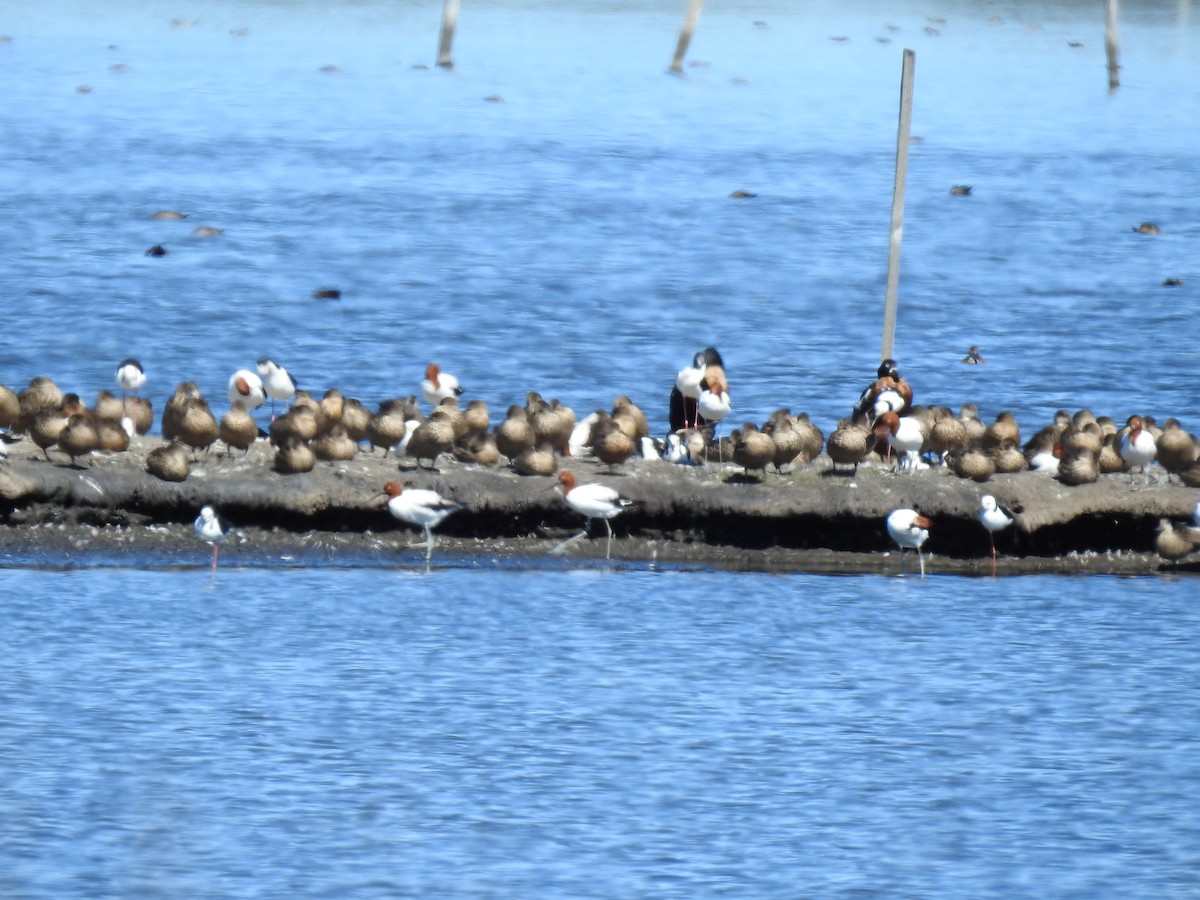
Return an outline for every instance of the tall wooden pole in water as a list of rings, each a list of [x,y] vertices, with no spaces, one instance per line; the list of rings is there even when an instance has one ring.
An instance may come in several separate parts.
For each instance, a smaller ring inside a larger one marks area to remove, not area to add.
[[[1106,0],[1106,24],[1105,43],[1106,49],[1109,90],[1119,87],[1118,41],[1117,28],[1118,10],[1119,4],[1118,0]]]
[[[679,37],[674,57],[668,71],[674,73],[682,73],[683,61],[691,39],[696,29],[703,4],[703,0],[689,0],[689,5]]]
[[[453,68],[451,52],[455,27],[460,6],[460,0],[445,0],[438,52],[437,65],[446,68]]]
[[[912,50],[904,49],[903,54],[902,80],[897,143],[896,168],[892,210],[881,358],[892,358],[896,318],[900,255],[903,225],[903,214],[911,122],[915,55]]]

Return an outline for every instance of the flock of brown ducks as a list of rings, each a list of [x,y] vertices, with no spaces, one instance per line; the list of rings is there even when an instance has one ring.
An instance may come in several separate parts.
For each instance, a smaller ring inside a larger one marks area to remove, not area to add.
[[[502,420],[493,424],[485,401],[476,399],[461,405],[456,379],[451,396],[441,396],[426,414],[416,395],[387,400],[372,409],[332,388],[319,397],[297,390],[283,413],[272,419],[266,432],[237,396],[219,420],[194,382],[181,382],[163,407],[160,422],[163,442],[147,455],[146,470],[164,481],[185,481],[197,455],[221,444],[226,454],[245,453],[264,437],[274,451],[274,469],[283,475],[311,471],[320,460],[351,460],[360,453],[383,451],[432,468],[442,456],[483,466],[507,465],[521,475],[553,476],[564,457],[591,456],[612,469],[637,456],[695,465],[726,460],[765,480],[768,470],[812,464],[825,452],[833,474],[852,474],[865,463],[913,471],[941,465],[960,477],[984,483],[997,473],[1038,472],[1071,486],[1090,483],[1107,474],[1117,474],[1200,487],[1200,442],[1173,417],[1160,424],[1148,416],[1130,416],[1124,423],[1086,410],[1057,412],[1053,420],[1026,437],[1011,412],[1002,412],[990,424],[981,420],[974,404],[964,404],[957,413],[948,408],[912,405],[911,391],[898,375],[881,367],[881,378],[865,391],[854,411],[827,436],[804,414],[780,408],[760,425],[748,422],[717,441],[710,421],[672,431],[665,441],[652,440],[646,414],[626,396],[617,396],[610,410],[598,410],[580,419],[563,403],[530,391],[524,405],[511,405]],[[101,390],[90,408],[75,393],[63,393],[50,378],[36,377],[19,393],[0,384],[0,457],[25,435],[49,461],[53,449],[76,467],[93,452],[120,453],[128,449],[132,435],[146,435],[155,424],[151,402],[140,396]],[[1196,524],[1182,526],[1164,520],[1159,539],[1160,555],[1175,560],[1192,552],[1200,539]]]
[[[901,467],[904,452],[916,452],[915,470],[943,464],[957,476],[983,483],[995,474],[1033,471],[1049,475],[1068,485],[1085,484],[1112,473],[1162,479],[1153,466],[1187,486],[1200,487],[1200,443],[1173,417],[1159,425],[1151,416],[1130,416],[1124,424],[1086,410],[1057,412],[1053,420],[1026,437],[1010,411],[984,423],[974,404],[964,404],[957,413],[946,407],[912,405],[910,390],[895,411],[872,406],[872,397],[904,380],[884,377],[864,393],[864,401],[827,436],[805,414],[779,408],[763,424],[747,423],[714,441],[712,421],[677,429],[663,441],[652,440],[646,414],[627,396],[618,396],[611,407],[580,418],[568,406],[530,391],[524,405],[512,405],[494,426],[485,401],[476,399],[461,405],[458,395],[443,397],[425,414],[416,394],[387,400],[372,409],[332,388],[319,397],[297,390],[284,413],[273,418],[265,433],[249,408],[237,399],[219,420],[194,382],[181,382],[166,403],[160,419],[163,444],[151,453],[150,471],[166,480],[186,479],[189,460],[220,443],[227,453],[246,452],[263,437],[275,451],[274,468],[284,474],[311,471],[318,460],[352,460],[358,453],[378,450],[433,467],[441,456],[486,466],[506,464],[521,475],[552,475],[563,456],[591,455],[611,468],[638,456],[696,465],[718,460],[736,464],[748,474],[813,463],[825,452],[835,473],[853,474],[862,463]],[[146,435],[154,425],[153,405],[144,397],[101,390],[90,407],[75,393],[63,393],[50,378],[36,377],[19,393],[0,384],[0,429],[7,430],[5,447],[24,434],[49,460],[54,449],[76,466],[94,452],[121,453],[128,448],[132,434]]]

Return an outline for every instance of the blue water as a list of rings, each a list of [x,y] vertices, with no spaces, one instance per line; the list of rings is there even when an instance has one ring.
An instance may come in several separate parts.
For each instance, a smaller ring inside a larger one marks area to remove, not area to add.
[[[0,382],[16,387],[41,374],[90,399],[127,355],[142,359],[157,408],[180,380],[196,380],[220,411],[229,373],[271,354],[314,392],[333,386],[369,402],[411,393],[432,360],[498,411],[536,389],[586,412],[628,393],[663,431],[673,374],[704,344],[719,346],[730,373],[735,420],[759,421],[784,404],[831,429],[878,364],[902,47],[916,51],[916,85],[895,354],[919,401],[1013,411],[1030,432],[1060,407],[1193,420],[1200,165],[1200,25],[1189,3],[1122,3],[1122,88],[1107,92],[1099,4],[947,3],[708,3],[683,78],[666,76],[683,2],[464,3],[451,73],[433,68],[441,3],[269,1],[158,3],[60,1],[6,7],[0,24],[6,119],[0,150],[0,241],[6,257]],[[1085,578],[838,578],[561,562],[546,566],[451,557],[426,574],[411,554],[397,564],[223,567],[213,584],[202,548],[174,568],[119,555],[71,570],[0,567],[0,895],[18,897],[795,897],[799,896],[1190,897],[1200,895],[1197,606],[1194,580]],[[986,367],[958,364],[970,343],[982,346]],[[159,208],[189,213],[181,223],[149,219]],[[341,288],[341,301],[313,300],[319,287]],[[1132,233],[1146,219],[1163,227],[1155,238]],[[216,239],[191,236],[200,224],[225,229]]]
[[[20,332],[0,357],[0,381],[18,386],[43,373],[89,398],[111,383],[116,361],[138,355],[158,406],[180,380],[195,380],[219,405],[230,372],[271,354],[315,392],[334,385],[369,402],[413,392],[427,362],[436,361],[499,411],[534,389],[586,411],[629,393],[664,430],[670,381],[699,346],[718,345],[729,367],[735,419],[760,422],[784,404],[830,429],[872,376],[879,357],[902,47],[915,49],[917,78],[906,209],[895,355],[921,401],[955,406],[973,400],[987,417],[1009,408],[1032,431],[1060,407],[1089,407],[1122,420],[1135,411],[1190,422],[1200,205],[1194,126],[1200,115],[1200,29],[1187,4],[1123,4],[1121,90],[1107,92],[1101,12],[1062,4],[912,4],[883,17],[873,4],[712,4],[700,21],[683,79],[666,75],[682,3],[487,4],[462,11],[452,74],[433,67],[440,3],[197,2],[175,13],[193,26],[173,27],[157,6],[60,2],[9,10],[0,58],[10,100],[0,161],[0,238],[7,251],[8,322]],[[957,363],[973,343],[989,361],[981,371]],[[183,222],[150,221],[158,208],[188,212]],[[313,300],[317,287],[342,288],[340,302]],[[197,224],[226,229],[217,239],[191,237]],[[1146,219],[1162,225],[1156,238],[1132,233]],[[948,196],[953,183],[973,184],[972,198]],[[173,252],[163,260],[142,256],[156,242]],[[759,193],[752,202],[729,199],[735,188]]]
[[[972,581],[966,597],[957,579],[832,578],[659,571],[372,571],[369,582],[329,570],[228,569],[212,585],[207,573],[86,569],[42,574],[39,597],[14,594],[24,575],[2,570],[0,768],[0,894],[15,897],[243,896],[622,897],[970,896],[975,897],[1194,897],[1200,889],[1200,753],[1195,590],[1188,582],[1096,578],[1086,598],[1056,577]]]

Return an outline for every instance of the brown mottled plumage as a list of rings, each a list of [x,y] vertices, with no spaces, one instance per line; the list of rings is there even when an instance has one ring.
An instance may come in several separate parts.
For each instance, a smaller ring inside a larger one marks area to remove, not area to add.
[[[419,468],[424,460],[430,460],[430,468],[435,467],[438,456],[451,450],[454,444],[455,436],[451,413],[439,405],[430,415],[427,421],[420,423],[414,430],[408,441],[406,455],[415,459]]]
[[[524,408],[513,404],[507,411],[506,418],[496,426],[494,433],[499,452],[511,460],[534,446],[535,437]]]
[[[77,467],[77,458],[91,453],[99,448],[99,437],[92,418],[90,414],[76,413],[69,417],[56,442],[58,448],[69,456],[73,467]]]
[[[825,450],[833,464],[835,474],[841,466],[853,466],[852,474],[856,474],[858,465],[868,456],[873,442],[873,436],[866,426],[851,419],[842,419],[825,442]]]
[[[946,463],[959,478],[966,478],[981,483],[989,480],[996,470],[995,463],[992,457],[981,449],[968,447],[968,448],[949,451],[946,457]]]
[[[358,444],[350,438],[348,431],[343,423],[339,422],[332,425],[328,432],[318,435],[312,442],[313,451],[318,459],[330,461],[346,461],[354,459],[359,451]]]
[[[227,446],[227,454],[236,448],[242,450],[246,454],[258,436],[258,426],[251,413],[247,411],[242,400],[238,399],[223,417],[219,425],[219,438]]]
[[[181,482],[187,479],[190,472],[190,459],[188,451],[183,445],[175,441],[171,441],[154,449],[147,455],[146,470],[155,477],[168,482]]]
[[[766,467],[773,462],[775,451],[775,444],[771,437],[762,432],[752,423],[746,423],[740,431],[732,435],[733,443],[732,460],[744,469],[747,476],[751,470],[761,471],[765,480],[766,474]]]
[[[512,467],[519,475],[532,476],[552,475],[557,469],[557,460],[553,447],[547,439],[523,451],[512,459]]]
[[[11,428],[18,420],[20,416],[20,402],[15,392],[5,385],[0,385],[0,428]]]
[[[295,433],[288,433],[282,437],[277,449],[274,460],[274,470],[282,474],[299,474],[309,472],[315,467],[316,456],[312,447]]]

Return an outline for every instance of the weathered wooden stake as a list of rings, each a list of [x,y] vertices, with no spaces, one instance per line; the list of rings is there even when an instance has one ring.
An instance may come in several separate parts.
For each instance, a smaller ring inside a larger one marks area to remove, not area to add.
[[[689,0],[689,5],[679,37],[674,57],[669,69],[670,73],[682,73],[683,61],[691,39],[696,29],[703,4],[703,0]]]
[[[903,62],[895,176],[891,223],[881,359],[891,358],[893,354],[894,337],[896,321],[900,255],[903,225],[903,214],[910,133],[915,57],[914,51],[906,48],[903,52]]]
[[[460,0],[445,0],[438,52],[437,65],[446,68],[453,68],[453,63],[451,54],[454,32],[460,6]]]
[[[1105,40],[1109,89],[1113,90],[1119,87],[1119,66],[1118,62],[1119,44],[1117,30],[1118,9],[1119,5],[1118,0],[1106,0],[1106,29]]]

